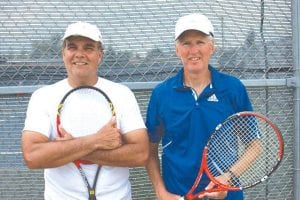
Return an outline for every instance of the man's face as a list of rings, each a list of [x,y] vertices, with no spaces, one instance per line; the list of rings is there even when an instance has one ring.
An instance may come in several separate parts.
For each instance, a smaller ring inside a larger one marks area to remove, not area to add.
[[[79,36],[73,36],[66,39],[64,47],[62,51],[63,59],[67,72],[69,81],[72,83],[96,84],[95,83],[97,80],[98,74],[97,76],[98,67],[103,55],[102,49],[100,48],[99,43],[88,38]]]
[[[185,69],[189,71],[196,71],[206,69],[208,68],[209,61],[214,52],[214,44],[212,39],[208,36],[198,31],[190,30],[183,33],[178,40],[176,44],[176,53],[179,58],[180,58]]]

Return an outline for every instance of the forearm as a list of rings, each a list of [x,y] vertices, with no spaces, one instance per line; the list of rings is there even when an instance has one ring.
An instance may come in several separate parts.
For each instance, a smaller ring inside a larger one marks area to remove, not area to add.
[[[165,192],[166,190],[161,174],[160,165],[160,160],[158,154],[158,144],[152,144],[154,143],[150,144],[150,156],[147,164],[146,167],[147,172],[153,186],[155,192],[158,197],[159,197],[161,193]]]
[[[241,157],[230,169],[230,171],[234,173],[235,176],[241,176],[251,165],[259,156],[261,152],[261,145],[259,140],[254,140],[253,142],[249,144],[249,145],[242,156]]]
[[[96,147],[94,143],[94,139],[91,137],[78,138],[74,138],[69,140],[55,141],[49,141],[45,136],[41,136],[41,134],[29,132],[24,132],[22,139],[22,147],[24,159],[26,163],[29,168],[51,168],[61,166],[65,164],[69,163],[82,157],[94,151]]]
[[[108,150],[103,149],[99,149],[81,158],[87,160],[100,165],[104,165],[124,167],[129,167],[144,166],[148,160],[149,154],[149,145],[147,136],[145,130],[137,130],[133,132],[123,136],[123,144],[119,148]]]
[[[141,148],[133,144],[123,144],[122,146],[116,149],[110,150],[98,150],[91,153],[81,158],[84,160],[87,160],[100,165],[116,166],[121,167],[129,167],[144,166],[147,160],[147,153],[144,148]]]

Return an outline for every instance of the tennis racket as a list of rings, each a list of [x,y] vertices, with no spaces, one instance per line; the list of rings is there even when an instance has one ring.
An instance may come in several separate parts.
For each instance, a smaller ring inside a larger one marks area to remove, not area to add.
[[[198,196],[207,193],[223,191],[237,191],[252,187],[266,180],[278,167],[283,157],[284,148],[284,144],[282,136],[276,125],[264,115],[253,112],[241,112],[228,117],[223,123],[218,125],[210,137],[203,151],[201,166],[194,183],[191,188],[185,196],[180,198],[182,200],[191,200],[198,199]],[[213,188],[201,191],[197,190],[197,187],[204,172],[214,185]]]
[[[103,127],[112,117],[116,115],[114,107],[111,101],[107,95],[101,90],[95,87],[91,86],[81,86],[71,90],[67,92],[58,105],[56,122],[58,135],[61,137],[60,126],[64,128],[68,133],[72,134],[73,137],[78,137],[95,133]],[[89,200],[96,200],[95,190],[98,178],[98,176],[101,166],[98,166],[95,175],[94,181],[92,186],[91,186],[81,165],[84,164],[93,164],[87,161],[81,160],[75,160],[74,163],[78,169],[83,180],[88,190]]]

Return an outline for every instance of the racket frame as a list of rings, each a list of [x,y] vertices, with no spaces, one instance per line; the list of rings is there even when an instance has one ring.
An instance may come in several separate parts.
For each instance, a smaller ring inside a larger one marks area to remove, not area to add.
[[[56,124],[57,133],[59,137],[63,137],[59,129],[61,122],[60,115],[63,109],[65,100],[66,100],[69,95],[74,92],[83,89],[91,89],[96,91],[102,94],[109,104],[110,109],[112,113],[112,116],[116,116],[116,114],[114,106],[111,100],[105,92],[98,88],[97,87],[84,85],[85,86],[80,86],[72,89],[67,92],[61,100],[59,104],[57,109]],[[88,190],[89,200],[96,200],[96,195],[95,190],[98,178],[98,177],[101,167],[99,164],[97,168],[92,188],[88,181],[85,173],[81,166],[81,164],[93,164],[92,162],[78,159],[80,160],[78,160],[73,161],[73,162],[77,168]]]
[[[242,112],[236,113],[230,116],[223,122],[216,127],[214,131],[211,135],[207,143],[208,145],[214,134],[222,127],[222,125],[231,120],[235,119],[233,118],[248,116],[253,116],[261,119],[266,121],[273,129],[276,136],[278,140],[279,146],[277,158],[277,162],[266,175],[259,180],[245,187],[233,187],[229,185],[224,184],[216,180],[216,179],[210,172],[208,168],[207,160],[208,150],[208,146],[207,144],[204,148],[201,161],[201,165],[194,183],[191,188],[185,196],[179,199],[192,200],[197,199],[198,196],[205,193],[225,191],[237,191],[249,188],[254,186],[266,180],[279,166],[282,160],[284,152],[284,143],[282,135],[279,129],[270,119],[263,115],[252,111],[244,111]],[[203,173],[204,173],[208,176],[209,180],[215,184],[213,188],[206,190],[201,191],[195,194],[193,194],[197,187],[202,177]],[[231,175],[233,175],[232,171],[227,172]]]

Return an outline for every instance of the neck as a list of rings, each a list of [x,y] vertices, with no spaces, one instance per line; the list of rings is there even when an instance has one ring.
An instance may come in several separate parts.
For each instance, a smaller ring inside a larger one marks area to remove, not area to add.
[[[205,87],[211,83],[211,75],[209,70],[206,71],[202,73],[192,74],[184,74],[184,83],[185,85],[190,87],[194,89],[198,96],[201,94]]]
[[[92,79],[86,80],[87,79],[81,80],[79,79],[73,80],[70,78],[68,78],[68,83],[69,83],[71,87],[76,88],[74,87],[85,86],[93,86],[97,83],[98,79],[98,77],[94,78],[96,79]]]

